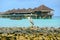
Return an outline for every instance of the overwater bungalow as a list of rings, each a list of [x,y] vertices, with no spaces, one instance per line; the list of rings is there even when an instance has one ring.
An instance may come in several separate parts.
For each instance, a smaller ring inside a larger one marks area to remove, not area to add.
[[[45,18],[43,19],[47,18],[50,19],[48,18],[52,18],[53,13],[53,9],[46,7],[48,6],[42,5],[33,9],[30,8],[26,9],[25,8],[21,9],[17,8],[19,9],[15,9],[9,10],[3,13],[5,14],[2,15],[7,15],[3,17],[7,17],[18,18],[16,17],[21,18],[25,18],[29,17],[36,18]]]

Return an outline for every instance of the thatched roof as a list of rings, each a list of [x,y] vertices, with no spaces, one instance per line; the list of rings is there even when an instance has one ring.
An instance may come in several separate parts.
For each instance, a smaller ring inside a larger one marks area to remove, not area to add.
[[[5,13],[30,13],[34,10],[30,8],[28,9],[14,9],[6,11]]]
[[[42,5],[38,7],[33,9],[30,8],[26,9],[25,8],[21,9],[17,8],[19,9],[14,9],[6,11],[5,13],[30,13],[36,11],[43,11],[41,10],[53,11],[53,9],[49,8],[44,5]]]
[[[34,9],[36,11],[40,11],[45,10],[52,11],[54,10],[44,5],[42,5],[40,6],[39,7]]]

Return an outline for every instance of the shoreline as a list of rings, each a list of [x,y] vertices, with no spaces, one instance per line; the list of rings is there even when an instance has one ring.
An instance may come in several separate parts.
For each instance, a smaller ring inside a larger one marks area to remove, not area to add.
[[[25,27],[21,27],[9,28],[4,27],[6,28],[0,28],[0,39],[3,40],[60,40],[60,27],[58,28],[50,27],[52,28],[44,27],[45,28],[41,27],[43,28],[38,27],[34,27],[32,26],[27,28]]]

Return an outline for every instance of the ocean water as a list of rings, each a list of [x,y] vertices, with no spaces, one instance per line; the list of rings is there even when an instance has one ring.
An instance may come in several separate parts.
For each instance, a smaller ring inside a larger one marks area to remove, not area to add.
[[[12,20],[8,18],[0,18],[0,27],[29,27],[31,24],[29,20],[28,19],[16,20]],[[45,27],[60,27],[60,17],[54,17],[51,19],[32,19],[34,24],[34,26]]]

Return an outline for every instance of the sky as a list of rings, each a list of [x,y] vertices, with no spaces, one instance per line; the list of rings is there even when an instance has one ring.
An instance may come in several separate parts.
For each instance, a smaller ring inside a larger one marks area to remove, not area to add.
[[[13,8],[17,9],[20,8],[20,9],[24,8],[28,9],[26,8],[34,8],[39,6],[43,4],[50,8],[52,8],[54,11],[54,16],[60,16],[60,3],[59,5],[60,1],[60,0],[0,0],[0,12],[4,12],[8,10],[15,9]]]

